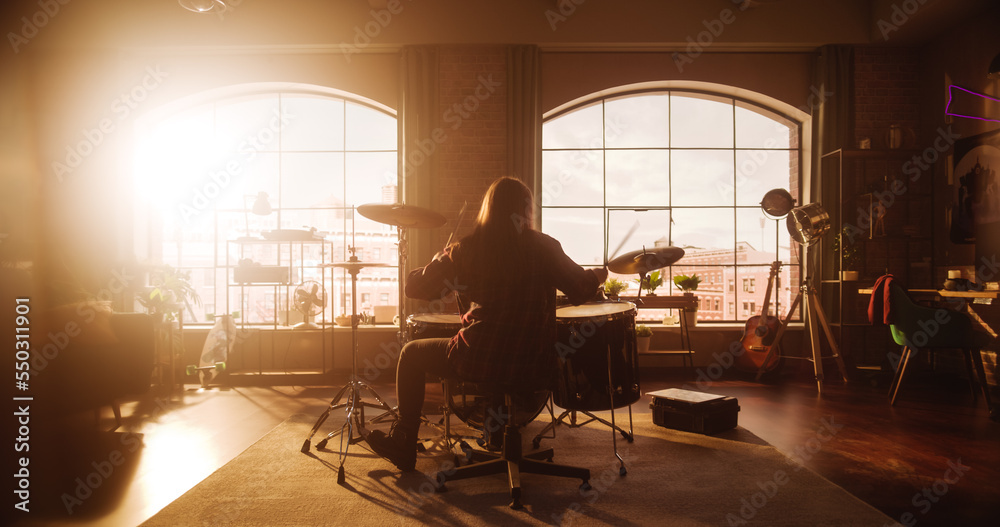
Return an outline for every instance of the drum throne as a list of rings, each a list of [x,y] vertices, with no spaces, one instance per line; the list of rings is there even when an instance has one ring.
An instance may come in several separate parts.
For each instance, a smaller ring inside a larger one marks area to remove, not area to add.
[[[552,463],[554,452],[552,447],[528,453],[522,451],[523,440],[521,434],[521,427],[531,421],[517,418],[524,411],[531,411],[531,409],[518,407],[519,403],[532,400],[534,392],[544,391],[544,397],[548,398],[548,390],[533,390],[506,384],[484,383],[476,383],[476,390],[481,393],[489,394],[491,399],[503,400],[503,407],[499,413],[504,425],[502,446],[499,452],[472,450],[466,451],[472,463],[437,473],[436,480],[441,483],[437,488],[438,493],[446,491],[446,482],[507,473],[511,500],[509,506],[514,509],[522,509],[520,477],[522,473],[528,473],[582,479],[581,490],[589,490],[590,469]]]

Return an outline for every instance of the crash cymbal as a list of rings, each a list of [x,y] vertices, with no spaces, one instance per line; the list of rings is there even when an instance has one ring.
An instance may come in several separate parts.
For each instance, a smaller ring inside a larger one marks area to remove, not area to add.
[[[623,254],[609,261],[607,265],[609,270],[618,274],[642,274],[674,264],[684,256],[684,250],[677,247],[659,247],[655,248],[638,250]]]
[[[390,204],[372,203],[357,206],[357,210],[362,216],[380,223],[409,228],[435,228],[446,224],[446,218],[439,213],[422,207],[400,204]]]

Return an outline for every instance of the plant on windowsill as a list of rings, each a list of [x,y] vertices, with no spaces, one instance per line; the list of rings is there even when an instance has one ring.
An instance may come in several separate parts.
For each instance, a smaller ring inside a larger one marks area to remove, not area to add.
[[[651,338],[653,334],[653,332],[649,326],[640,324],[636,326],[636,332],[637,352],[641,354],[648,352]]]
[[[656,296],[655,290],[664,283],[659,269],[650,273],[646,276],[640,279],[635,280],[641,289],[646,292],[647,296]]]
[[[863,245],[855,241],[854,236],[858,234],[852,230],[857,231],[850,226],[845,226],[839,234],[832,239],[832,251],[840,257],[841,279],[844,281],[853,281],[858,280],[859,276],[858,270],[863,258]]]
[[[675,285],[680,288],[685,296],[693,296],[693,292],[697,290],[700,283],[701,279],[697,274],[687,275],[680,274],[674,276],[673,280]],[[697,324],[697,303],[693,309],[684,309],[681,315],[684,319],[686,326],[690,327]]]
[[[697,290],[698,286],[700,283],[701,279],[697,274],[693,274],[690,276],[680,274],[674,276],[673,280],[675,285],[685,294],[693,294],[693,291]]]
[[[604,284],[605,293],[608,298],[613,300],[617,300],[620,294],[627,290],[628,286],[626,282],[613,278],[608,278]]]

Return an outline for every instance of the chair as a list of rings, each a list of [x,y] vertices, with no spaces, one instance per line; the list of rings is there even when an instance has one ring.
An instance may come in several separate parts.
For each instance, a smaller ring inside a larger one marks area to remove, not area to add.
[[[554,453],[552,447],[526,454],[522,452],[522,438],[520,429],[523,425],[518,418],[505,418],[502,446],[500,452],[471,450],[466,453],[473,460],[470,464],[439,472],[436,476],[436,481],[440,483],[437,488],[438,492],[446,491],[445,482],[506,473],[511,499],[509,506],[514,509],[522,509],[520,477],[521,473],[529,473],[582,479],[580,489],[589,490],[590,469],[552,463]],[[476,383],[478,392],[488,394],[504,401],[500,416],[518,416],[517,401],[532,400],[531,392],[520,388],[489,383]]]
[[[984,395],[991,418],[996,420],[998,415],[993,409],[980,350],[987,347],[993,338],[989,333],[976,328],[975,322],[965,314],[950,309],[921,306],[914,303],[904,288],[893,282],[889,284],[890,292],[890,310],[892,314],[890,329],[893,340],[904,348],[889,390],[890,405],[894,405],[909,362],[914,353],[922,349],[960,349],[963,354],[974,401],[978,395],[974,385],[977,381]]]

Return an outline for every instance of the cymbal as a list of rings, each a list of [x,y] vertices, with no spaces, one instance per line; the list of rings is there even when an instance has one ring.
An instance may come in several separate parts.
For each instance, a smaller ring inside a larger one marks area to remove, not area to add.
[[[441,214],[426,208],[401,204],[370,203],[357,206],[357,210],[362,216],[380,223],[409,228],[435,228],[446,224],[446,218]]]
[[[390,264],[384,263],[372,262],[350,261],[342,262],[322,264],[318,267],[323,267],[344,268],[350,271],[353,270],[359,270],[368,267],[386,267]]]
[[[618,274],[642,274],[674,264],[684,256],[684,250],[677,247],[659,247],[655,248],[638,250],[623,254],[609,261],[607,265],[609,270]]]

